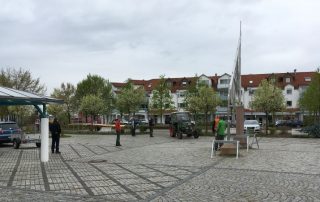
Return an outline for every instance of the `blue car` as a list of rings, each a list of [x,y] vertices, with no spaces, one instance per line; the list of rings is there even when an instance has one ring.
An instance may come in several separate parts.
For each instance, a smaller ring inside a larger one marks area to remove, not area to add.
[[[16,122],[9,121],[7,122],[0,122],[0,143],[9,143],[13,142],[13,140],[12,136],[19,135],[22,133],[21,130],[16,123]]]

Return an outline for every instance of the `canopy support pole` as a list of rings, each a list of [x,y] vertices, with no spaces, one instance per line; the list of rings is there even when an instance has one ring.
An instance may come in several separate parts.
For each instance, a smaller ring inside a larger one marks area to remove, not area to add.
[[[43,104],[43,108],[41,111],[41,109],[38,105],[34,105],[36,109],[37,109],[41,116],[41,148],[40,152],[41,162],[48,162],[49,160],[49,121],[46,110],[46,104]]]

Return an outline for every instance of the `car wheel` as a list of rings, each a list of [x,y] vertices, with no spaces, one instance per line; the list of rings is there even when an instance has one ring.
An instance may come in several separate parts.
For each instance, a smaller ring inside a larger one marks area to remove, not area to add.
[[[18,149],[20,145],[20,144],[16,139],[15,141],[14,139],[13,144],[14,149]]]
[[[40,148],[41,147],[41,143],[36,143],[36,147]]]

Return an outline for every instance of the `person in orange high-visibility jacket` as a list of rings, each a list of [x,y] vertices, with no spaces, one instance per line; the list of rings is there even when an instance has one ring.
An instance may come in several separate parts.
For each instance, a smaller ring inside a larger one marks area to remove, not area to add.
[[[115,129],[117,137],[116,140],[116,146],[121,146],[120,141],[120,136],[121,128],[120,121],[121,120],[117,119],[115,121]]]
[[[218,124],[220,120],[219,116],[217,115],[214,120],[213,123],[212,132],[213,130],[213,135],[217,135],[215,134],[217,130]]]

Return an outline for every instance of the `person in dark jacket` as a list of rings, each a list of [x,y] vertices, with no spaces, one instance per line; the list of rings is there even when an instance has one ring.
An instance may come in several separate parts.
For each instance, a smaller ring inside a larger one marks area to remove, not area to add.
[[[150,117],[149,122],[149,127],[150,137],[153,137],[153,131],[154,125],[154,121],[152,117]]]
[[[60,140],[61,128],[59,123],[57,119],[58,118],[54,118],[54,120],[52,124],[50,126],[50,130],[52,137],[52,143],[51,147],[52,153],[54,153],[54,149],[58,155],[59,153],[60,155],[59,146]]]
[[[132,117],[131,120],[131,132],[132,136],[135,136],[136,125],[136,121],[134,117]]]

